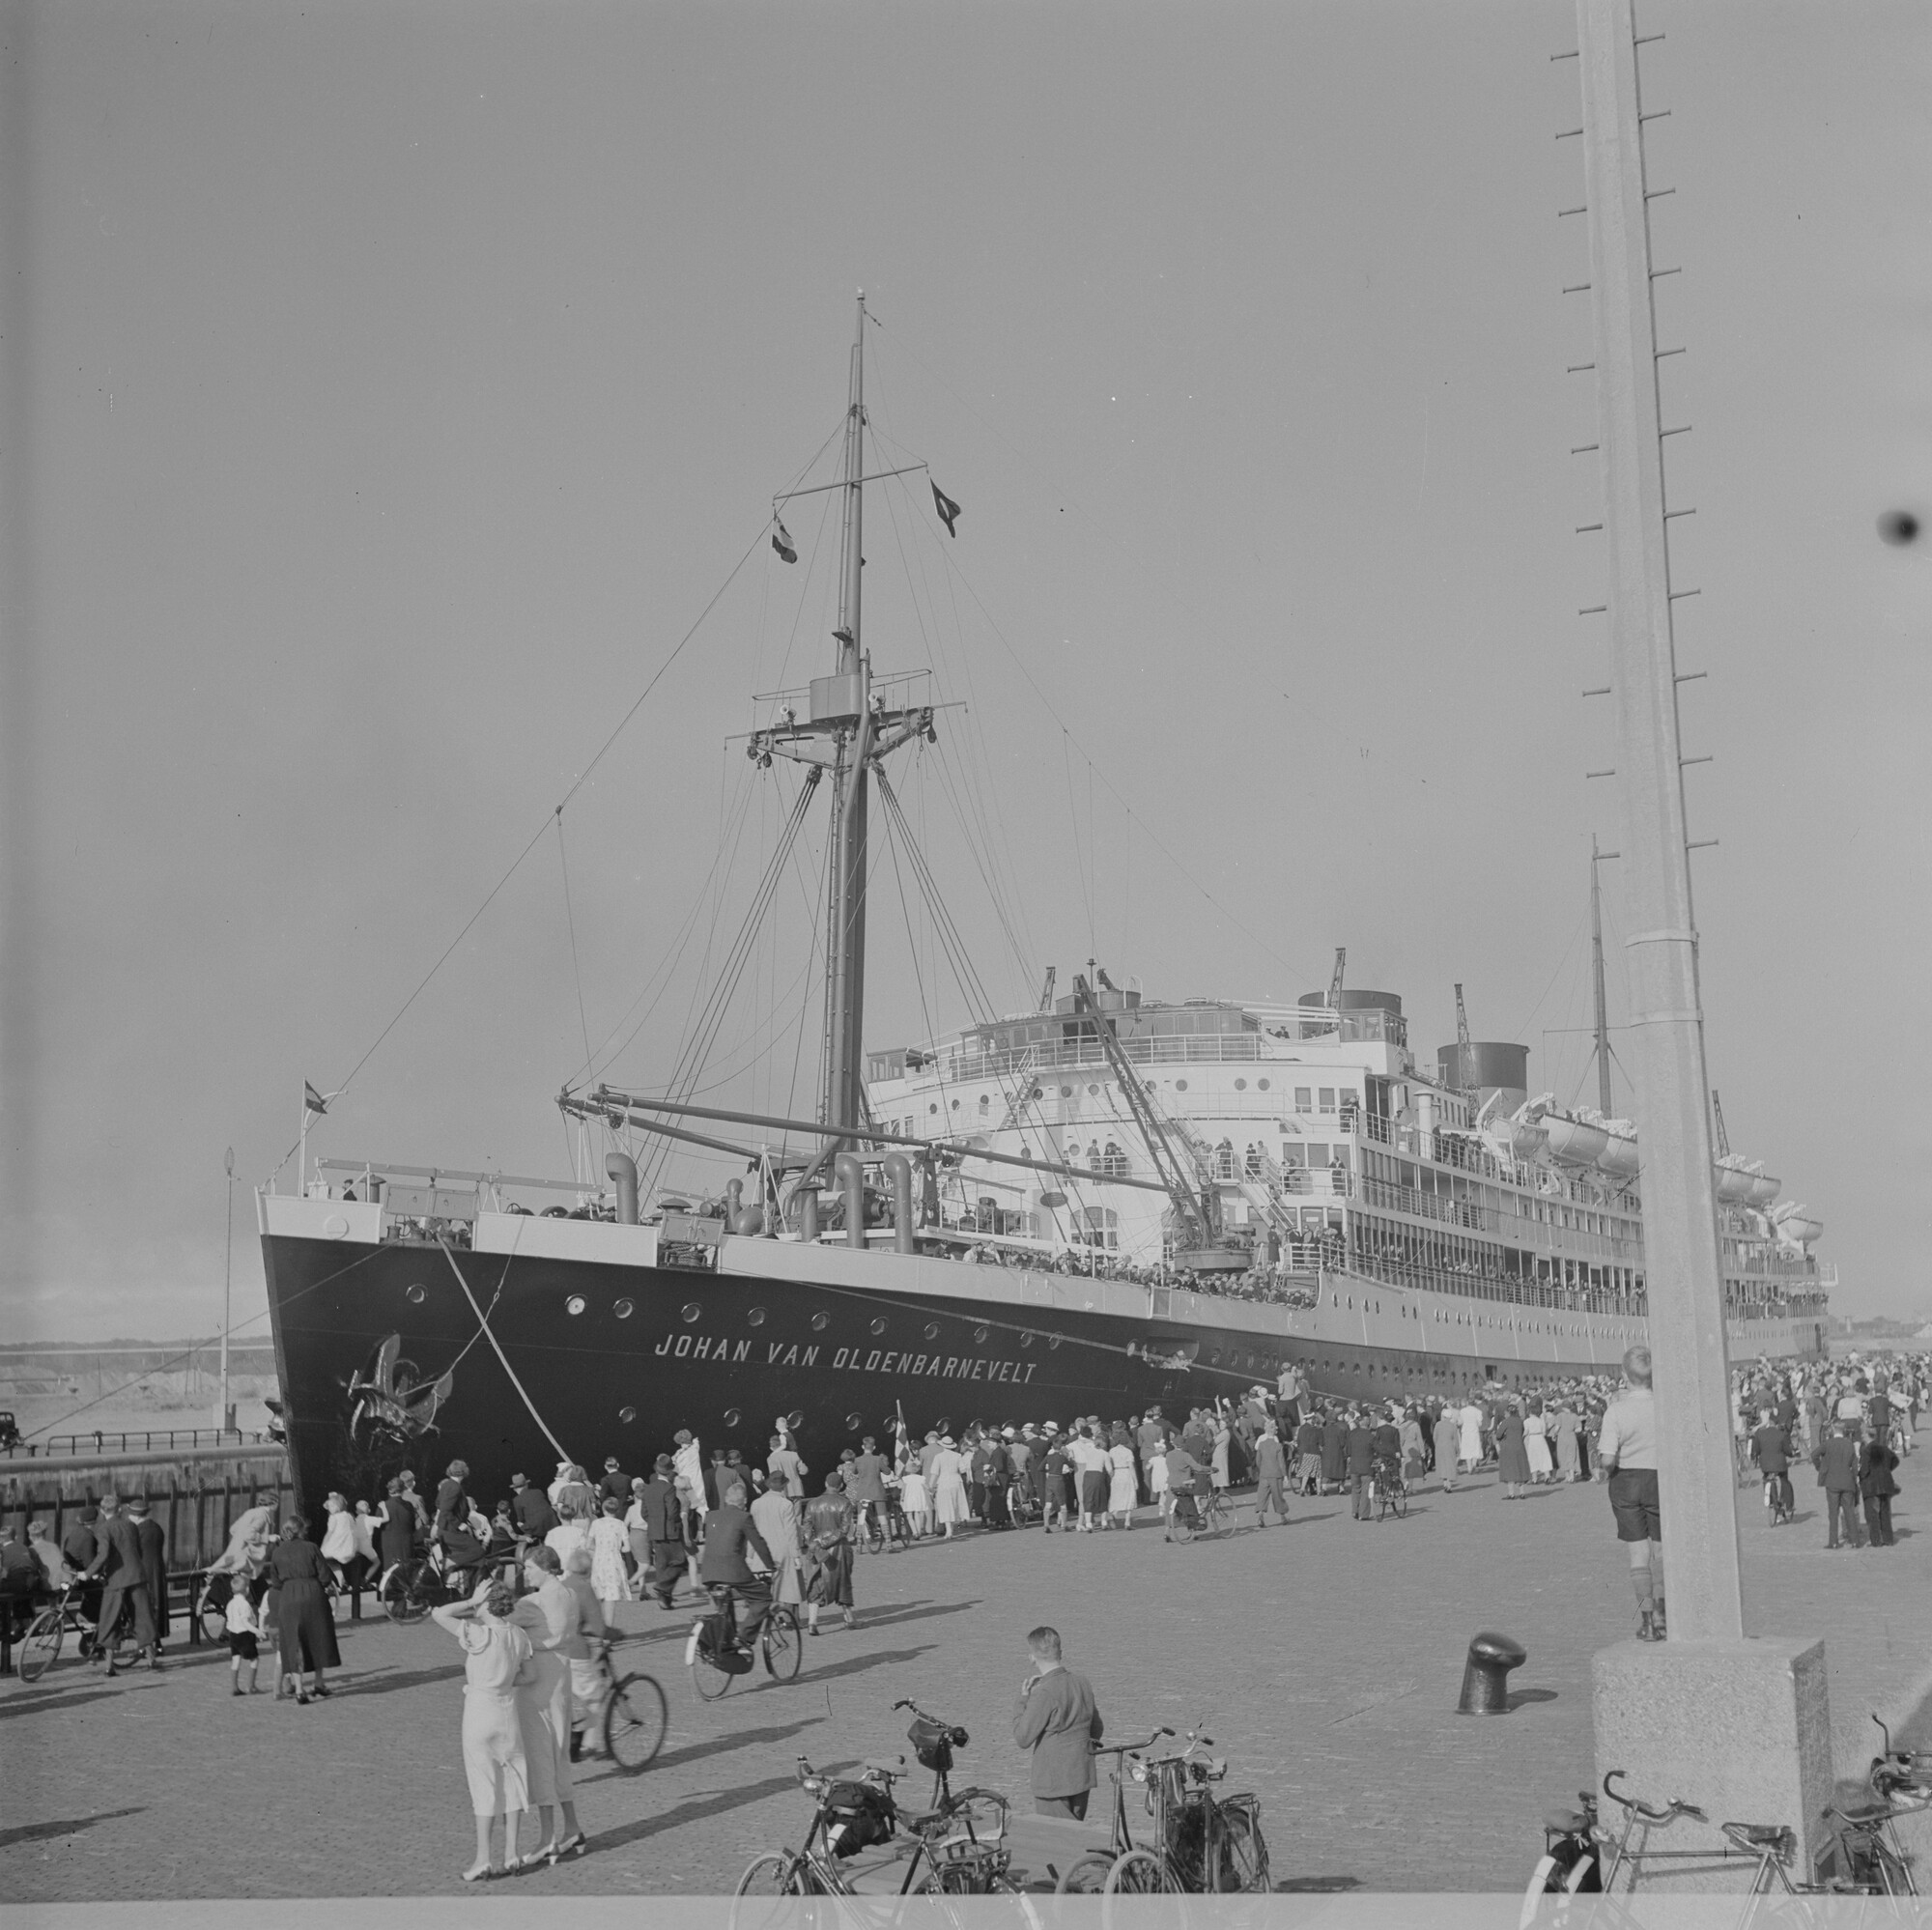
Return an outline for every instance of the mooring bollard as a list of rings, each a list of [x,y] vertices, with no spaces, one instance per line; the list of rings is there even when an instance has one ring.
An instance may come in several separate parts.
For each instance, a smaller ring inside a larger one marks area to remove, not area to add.
[[[1508,1674],[1526,1660],[1526,1649],[1513,1638],[1492,1632],[1479,1632],[1469,1644],[1457,1714],[1497,1716],[1509,1714]]]

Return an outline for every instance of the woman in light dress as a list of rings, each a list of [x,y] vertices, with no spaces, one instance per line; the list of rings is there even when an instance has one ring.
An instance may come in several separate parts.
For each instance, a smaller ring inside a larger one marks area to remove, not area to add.
[[[1226,1413],[1217,1411],[1214,1422],[1213,1443],[1211,1453],[1211,1475],[1213,1487],[1217,1492],[1225,1492],[1231,1485],[1229,1462],[1232,1433]]]
[[[1479,1467],[1483,1459],[1483,1410],[1474,1399],[1466,1401],[1461,1411],[1461,1438],[1458,1459],[1458,1471],[1473,1472]]]
[[[1553,1463],[1548,1433],[1548,1424],[1540,1396],[1532,1396],[1523,1422],[1524,1443],[1529,1470],[1529,1479],[1532,1485],[1541,1485],[1548,1481],[1553,1472]]]
[[[902,1462],[900,1472],[900,1504],[911,1534],[916,1538],[924,1536],[930,1532],[931,1502],[925,1477],[922,1471],[917,1455],[908,1452]]]
[[[533,1680],[519,1697],[530,1806],[539,1814],[539,1844],[528,1856],[506,1859],[512,1869],[529,1868],[547,1858],[553,1863],[565,1855],[582,1852],[584,1840],[577,1816],[571,1757],[573,1722],[571,1662],[589,1659],[582,1604],[562,1581],[556,1551],[540,1546],[529,1550],[524,1566],[524,1579],[530,1592],[516,1602],[511,1620],[528,1635],[533,1647]],[[552,1816],[560,1809],[562,1834]]]
[[[956,1526],[970,1519],[970,1508],[965,1483],[966,1460],[956,1449],[951,1434],[941,1437],[941,1451],[932,1463],[933,1514],[946,1539],[953,1539]]]
[[[803,1601],[803,1567],[797,1510],[781,1480],[758,1492],[749,1508],[753,1524],[763,1538],[775,1563],[772,1578],[772,1602],[795,1606]],[[755,1551],[748,1550],[749,1557],[755,1561]]]
[[[464,1882],[475,1882],[516,1866],[523,1812],[529,1806],[527,1767],[518,1690],[534,1685],[536,1677],[530,1637],[510,1621],[516,1602],[510,1587],[492,1581],[479,1596],[466,1603],[436,1605],[432,1618],[459,1640],[466,1653],[466,1682],[462,1734],[464,1760],[475,1821],[475,1854],[472,1865],[461,1874]],[[495,1821],[503,1818],[504,1860],[495,1859],[492,1838]]]
[[[1166,1443],[1164,1436],[1150,1456],[1147,1464],[1147,1477],[1151,1500],[1159,1508],[1163,1529],[1167,1527],[1173,1505],[1167,1478]]]
[[[566,1562],[572,1552],[580,1550],[591,1555],[591,1518],[595,1510],[593,1490],[574,1484],[565,1484],[559,1490],[559,1497],[554,1505],[559,1518],[558,1524],[546,1533],[545,1544],[555,1550],[561,1562]]]
[[[1131,1529],[1133,1511],[1137,1503],[1137,1483],[1134,1453],[1123,1441],[1117,1441],[1108,1451],[1111,1470],[1108,1511],[1112,1523],[1125,1529]]]
[[[1461,1415],[1455,1407],[1445,1405],[1435,1420],[1434,1432],[1435,1469],[1445,1492],[1455,1490],[1461,1440]]]
[[[629,1547],[629,1536],[623,1521],[623,1505],[615,1496],[605,1497],[599,1514],[590,1521],[588,1532],[592,1585],[609,1620],[611,1608],[630,1595],[625,1570],[625,1556]]]
[[[1428,1449],[1425,1442],[1420,1409],[1410,1408],[1399,1410],[1404,1480],[1410,1483],[1418,1483],[1428,1471]]]
[[[1567,1398],[1558,1404],[1549,1431],[1554,1442],[1557,1471],[1562,1481],[1574,1484],[1581,1478],[1578,1446],[1579,1425]]]

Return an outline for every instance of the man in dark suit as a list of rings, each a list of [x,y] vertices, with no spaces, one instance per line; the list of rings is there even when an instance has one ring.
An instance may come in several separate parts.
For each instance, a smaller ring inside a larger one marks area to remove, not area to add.
[[[545,1492],[531,1486],[525,1474],[517,1473],[512,1476],[512,1513],[520,1538],[526,1545],[542,1543],[551,1530],[558,1525],[558,1518]]]
[[[1322,1429],[1321,1473],[1324,1486],[1332,1483],[1338,1491],[1346,1485],[1348,1472],[1348,1425],[1339,1406],[1331,1406],[1325,1414]]]
[[[770,1583],[753,1575],[745,1556],[748,1547],[759,1556],[768,1575],[776,1569],[776,1560],[746,1507],[746,1490],[734,1481],[724,1487],[720,1506],[708,1513],[704,1525],[703,1550],[699,1565],[699,1581],[717,1597],[726,1589],[736,1608],[736,1638],[739,1648],[749,1652],[772,1604]]]
[[[1840,1526],[1842,1521],[1844,1545],[1860,1547],[1859,1522],[1861,1445],[1852,1433],[1854,1423],[1842,1420],[1833,1422],[1832,1431],[1813,1457],[1826,1496],[1828,1518],[1828,1550],[1841,1547]]]
[[[147,1497],[137,1494],[127,1501],[126,1512],[133,1519],[141,1559],[141,1568],[157,1636],[152,1653],[158,1658],[162,1638],[169,1632],[165,1530],[151,1516]]]
[[[86,1573],[100,1576],[104,1584],[97,1635],[97,1650],[105,1652],[109,1678],[117,1673],[121,1623],[125,1613],[132,1613],[137,1659],[145,1651],[150,1669],[159,1669],[156,1630],[142,1564],[142,1555],[135,1521],[120,1512],[113,1496],[102,1497],[96,1553]]]
[[[1893,1471],[1899,1461],[1884,1432],[1869,1431],[1861,1452],[1860,1484],[1863,1498],[1869,1545],[1875,1547],[1895,1546],[1890,1515],[1890,1500],[1898,1489]]]
[[[607,1497],[617,1498],[628,1506],[631,1492],[629,1476],[623,1473],[616,1457],[607,1457],[604,1472],[597,1486],[600,1499]]]
[[[671,1609],[678,1579],[687,1570],[689,1549],[685,1539],[684,1508],[673,1479],[674,1465],[669,1455],[658,1455],[652,1476],[641,1492],[640,1507],[649,1542],[651,1571],[649,1587],[664,1609]]]
[[[1031,1752],[1031,1787],[1037,1814],[1084,1819],[1091,1790],[1096,1785],[1093,1749],[1104,1729],[1092,1686],[1085,1677],[1064,1666],[1060,1634],[1044,1625],[1032,1631],[1026,1638],[1033,1671],[1021,1687],[1013,1717],[1014,1743]]]
[[[1256,1449],[1257,1486],[1256,1506],[1258,1526],[1266,1526],[1266,1512],[1271,1508],[1278,1512],[1284,1524],[1289,1520],[1286,1456],[1273,1420],[1264,1422]]]
[[[721,1447],[712,1449],[710,1465],[703,1472],[702,1481],[709,1512],[715,1511],[723,1505],[723,1492],[726,1480],[727,1451]]]

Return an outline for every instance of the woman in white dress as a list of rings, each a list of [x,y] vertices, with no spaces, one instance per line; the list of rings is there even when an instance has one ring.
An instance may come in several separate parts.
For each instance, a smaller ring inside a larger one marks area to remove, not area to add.
[[[1211,1478],[1213,1487],[1217,1492],[1225,1492],[1231,1485],[1229,1462],[1232,1431],[1225,1413],[1218,1413],[1215,1419],[1211,1462]]]
[[[1532,1396],[1524,1420],[1524,1442],[1530,1472],[1530,1483],[1540,1486],[1548,1480],[1553,1471],[1548,1427],[1541,1397]]]
[[[1111,1468],[1109,1514],[1112,1521],[1124,1529],[1131,1528],[1133,1512],[1137,1501],[1137,1483],[1133,1450],[1124,1443],[1117,1442],[1108,1450]]]
[[[916,1455],[908,1453],[902,1463],[900,1471],[900,1504],[911,1534],[917,1539],[930,1532],[931,1503],[926,1482]]]
[[[1159,1509],[1164,1530],[1168,1522],[1172,1507],[1172,1497],[1168,1490],[1165,1445],[1164,1439],[1150,1457],[1147,1465],[1147,1476],[1151,1499]]]
[[[554,1549],[563,1563],[573,1551],[592,1552],[590,1538],[590,1518],[593,1512],[592,1490],[572,1485],[563,1488],[556,1507],[559,1522],[545,1535],[545,1544]]]
[[[517,1690],[536,1682],[532,1645],[527,1634],[509,1620],[516,1604],[511,1589],[492,1581],[478,1597],[465,1603],[437,1605],[431,1612],[435,1621],[457,1638],[466,1652],[466,1682],[462,1735],[464,1759],[475,1821],[475,1859],[461,1879],[472,1883],[516,1865],[523,1812],[528,1807],[527,1767]],[[504,1821],[504,1859],[493,1860],[493,1825],[499,1815]]]
[[[629,1597],[624,1558],[629,1547],[629,1535],[623,1520],[623,1504],[614,1496],[604,1499],[600,1514],[588,1524],[592,1585],[609,1621],[613,1605]]]
[[[546,1859],[554,1863],[566,1854],[581,1853],[584,1840],[577,1816],[571,1757],[573,1714],[570,1662],[590,1657],[580,1601],[563,1582],[555,1550],[541,1547],[530,1549],[524,1566],[524,1580],[530,1591],[516,1603],[511,1618],[533,1644],[533,1682],[519,1697],[519,1715],[523,1729],[530,1806],[539,1813],[539,1844],[531,1854],[509,1861],[512,1869],[531,1868]],[[561,1809],[561,1834],[553,1817],[553,1808]]]
[[[1459,1471],[1474,1471],[1480,1464],[1483,1458],[1482,1424],[1483,1416],[1481,1407],[1472,1400],[1465,1403],[1461,1412],[1461,1441],[1458,1462]]]
[[[951,1435],[942,1436],[941,1451],[932,1463],[933,1514],[946,1539],[952,1539],[957,1525],[970,1519],[970,1510],[964,1476],[967,1462],[957,1451]]]

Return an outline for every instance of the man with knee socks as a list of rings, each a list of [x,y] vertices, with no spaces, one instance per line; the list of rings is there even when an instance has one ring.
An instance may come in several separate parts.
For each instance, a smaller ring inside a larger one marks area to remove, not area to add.
[[[1632,1581],[1639,1612],[1637,1639],[1650,1642],[1665,1638],[1663,1565],[1657,1468],[1657,1433],[1651,1353],[1646,1347],[1634,1347],[1623,1355],[1625,1389],[1605,1412],[1598,1449],[1599,1462],[1608,1474],[1607,1493],[1616,1520],[1618,1537],[1628,1547]]]

